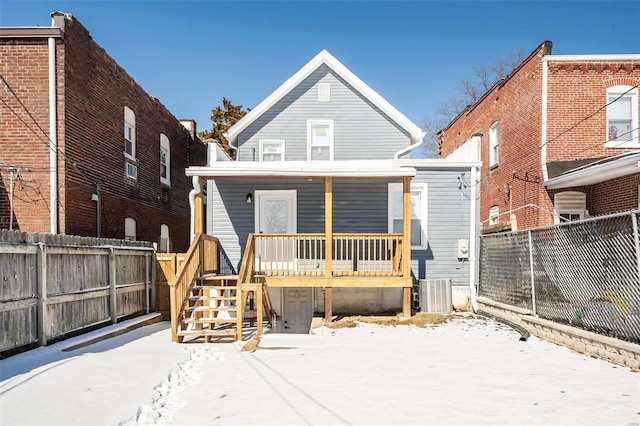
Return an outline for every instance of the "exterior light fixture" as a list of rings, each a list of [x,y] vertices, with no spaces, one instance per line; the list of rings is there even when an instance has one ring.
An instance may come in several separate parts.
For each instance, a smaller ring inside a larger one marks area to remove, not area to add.
[[[246,202],[247,204],[251,204],[252,202],[252,195],[251,193],[247,193],[246,198]]]

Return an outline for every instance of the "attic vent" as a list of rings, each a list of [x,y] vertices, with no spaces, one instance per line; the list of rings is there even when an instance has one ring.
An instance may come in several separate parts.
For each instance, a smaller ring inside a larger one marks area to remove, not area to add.
[[[319,83],[318,86],[318,102],[329,102],[330,100],[330,83]]]

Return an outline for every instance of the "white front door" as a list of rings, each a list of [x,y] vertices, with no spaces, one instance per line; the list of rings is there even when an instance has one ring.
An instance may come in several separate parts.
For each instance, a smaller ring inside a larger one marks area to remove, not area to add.
[[[284,333],[289,333],[308,334],[310,329],[313,314],[312,311],[312,288],[288,288],[284,288],[283,313],[282,317]]]
[[[297,233],[296,208],[296,190],[276,190],[272,191],[255,191],[255,233],[260,234],[293,234]],[[256,268],[261,271],[270,270],[277,271],[294,269],[296,262],[296,254],[294,248],[294,242],[281,239],[273,239],[268,241],[258,241],[256,245]]]

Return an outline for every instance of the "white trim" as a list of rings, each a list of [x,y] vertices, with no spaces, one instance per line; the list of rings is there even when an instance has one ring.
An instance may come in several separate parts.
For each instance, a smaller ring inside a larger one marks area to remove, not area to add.
[[[500,128],[499,121],[495,121],[490,125],[489,130],[489,166],[492,167],[499,165],[499,157],[500,135]],[[494,151],[497,146],[497,156]]]
[[[470,221],[470,236],[469,259],[469,278],[470,298],[473,311],[478,313],[479,307],[477,301],[476,283],[477,281],[477,251],[478,237],[477,233],[478,225],[478,205],[479,203],[477,195],[479,190],[477,176],[478,170],[480,166],[475,166],[471,168]]]
[[[264,151],[263,153],[264,145],[267,144],[272,144],[279,143],[282,145],[281,152],[281,160],[279,161],[285,161],[285,140],[283,139],[259,139],[259,156],[258,161],[262,162],[263,161],[263,157]]]
[[[237,137],[246,128],[304,80],[313,72],[322,65],[326,65],[385,114],[410,134],[411,142],[415,144],[422,141],[422,130],[370,87],[348,69],[327,51],[323,50],[284,83],[228,130],[226,136],[231,146],[237,148]]]
[[[463,161],[456,159],[442,158],[444,159],[400,159],[393,161],[392,165],[403,167],[403,166],[438,169],[449,168],[464,168],[481,167],[482,163],[481,161]]]
[[[550,61],[636,61],[640,60],[640,55],[636,54],[590,54],[585,55],[547,55],[543,56],[542,60],[543,62]]]
[[[558,189],[579,186],[585,186],[640,172],[640,151],[637,152],[621,154],[619,159],[609,160],[600,164],[588,165],[584,167],[573,170],[546,181],[544,184],[548,189]]]
[[[426,249],[428,246],[428,234],[427,230],[428,222],[428,183],[413,183],[412,181],[410,191],[420,191],[421,195],[421,203],[420,207],[421,211],[421,216],[417,218],[420,222],[422,234],[421,235],[421,245],[411,245],[411,250],[417,250]],[[394,233],[393,223],[394,219],[393,214],[393,193],[398,192],[402,194],[403,190],[403,183],[388,183],[388,198],[387,202],[388,206],[388,233]]]
[[[349,161],[295,161],[273,162],[251,162],[247,161],[227,162],[221,162],[211,166],[194,166],[187,168],[185,172],[187,176],[218,177],[274,177],[278,176],[299,177],[378,177],[412,177],[416,175],[416,170],[412,167],[403,166],[396,164],[391,160],[353,160]]]
[[[616,85],[606,89],[606,104],[609,104],[609,98],[613,96],[620,96],[625,93],[624,97],[631,97],[631,137],[629,141],[609,140],[609,136],[608,132],[609,126],[609,114],[610,106],[607,106],[606,111],[606,121],[605,148],[640,148],[640,144],[638,138],[638,90],[637,88],[630,90],[633,86],[623,85]],[[622,135],[626,137],[627,135]]]
[[[312,130],[315,125],[328,125],[329,129],[329,141],[327,145],[329,149],[329,161],[334,161],[334,147],[335,143],[334,124],[334,120],[324,119],[311,119],[307,121],[307,161],[323,161],[321,160],[312,160],[312,143],[313,137]],[[323,147],[326,145],[313,145],[316,147]]]
[[[548,110],[547,112],[548,94],[548,64],[543,57],[542,70],[542,116],[541,139],[541,164],[543,177],[543,181],[548,180],[547,155],[547,118]]]
[[[57,74],[56,69],[56,40],[51,37],[48,40],[48,68],[49,110],[49,136],[50,142],[49,159],[50,219],[50,231],[53,235],[58,233],[58,170],[57,157],[58,153],[57,126],[57,96],[56,87],[57,83],[56,78]]]
[[[165,165],[166,169],[166,179],[160,172],[160,182],[166,185],[171,186],[171,175],[170,171],[171,163],[171,153],[170,142],[168,138],[164,133],[160,133],[160,158],[159,156],[160,164],[160,169],[162,166],[162,151],[164,150],[167,152]]]

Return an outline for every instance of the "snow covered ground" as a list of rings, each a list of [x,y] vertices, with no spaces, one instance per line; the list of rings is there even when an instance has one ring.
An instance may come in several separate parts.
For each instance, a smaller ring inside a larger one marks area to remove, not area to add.
[[[160,323],[72,351],[61,351],[89,335],[41,348],[0,361],[0,425],[127,425],[152,424],[199,425],[469,425],[640,425],[640,374],[531,337],[527,342],[518,341],[519,334],[501,324],[482,319],[460,318],[443,325],[424,328],[366,324],[338,330],[318,328],[315,335],[264,335],[258,350],[241,352],[242,344],[171,344],[168,323]]]

